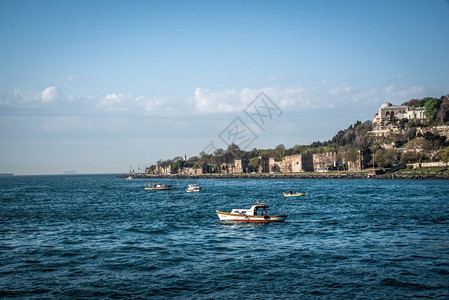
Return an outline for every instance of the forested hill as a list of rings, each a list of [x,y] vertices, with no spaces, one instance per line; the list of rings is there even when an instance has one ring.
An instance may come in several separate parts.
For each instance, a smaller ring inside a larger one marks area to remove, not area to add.
[[[407,120],[398,122],[399,129],[386,136],[377,136],[371,133],[373,123],[369,120],[363,122],[357,121],[346,129],[338,131],[330,140],[321,142],[317,140],[309,145],[296,145],[287,149],[282,143],[271,149],[259,149],[255,148],[249,151],[241,150],[239,146],[235,144],[229,145],[227,149],[218,149],[209,154],[204,152],[185,161],[180,157],[157,161],[158,166],[171,166],[173,171],[185,167],[198,168],[207,165],[219,165],[225,163],[233,163],[235,159],[249,160],[252,167],[257,167],[264,158],[273,157],[278,161],[282,160],[285,156],[297,154],[307,154],[333,152],[344,153],[359,151],[366,153],[375,158],[376,165],[383,167],[401,163],[429,161],[449,160],[449,143],[448,136],[429,130],[435,126],[445,125],[449,124],[449,94],[438,98],[427,97],[422,99],[412,99],[402,104],[411,107],[425,107],[425,114],[428,120],[427,124],[421,126]]]

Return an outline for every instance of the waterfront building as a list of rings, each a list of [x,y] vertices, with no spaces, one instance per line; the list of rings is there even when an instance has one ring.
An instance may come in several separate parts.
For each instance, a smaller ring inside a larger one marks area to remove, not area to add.
[[[274,157],[270,157],[268,164],[268,169],[270,173],[285,173],[298,172],[313,171],[313,166],[312,155],[302,154],[297,154],[295,155],[286,156],[280,161],[276,161]]]
[[[247,160],[239,159],[235,159],[232,173],[235,174],[248,173],[249,171],[249,161]]]

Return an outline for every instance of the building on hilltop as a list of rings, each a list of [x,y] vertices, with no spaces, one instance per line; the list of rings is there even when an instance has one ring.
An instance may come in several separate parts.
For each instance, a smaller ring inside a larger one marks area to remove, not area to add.
[[[376,113],[372,122],[373,130],[379,130],[394,129],[398,128],[399,122],[401,119],[405,119],[412,120],[419,124],[421,124],[427,121],[425,114],[425,107],[411,107],[400,105],[402,106],[393,105],[389,102],[385,102],[380,106],[378,113]]]

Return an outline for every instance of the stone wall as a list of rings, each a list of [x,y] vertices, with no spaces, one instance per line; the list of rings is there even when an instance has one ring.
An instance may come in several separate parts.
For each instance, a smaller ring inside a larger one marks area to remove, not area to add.
[[[427,132],[432,132],[430,133],[437,134],[443,136],[445,136],[449,138],[449,127],[448,125],[443,125],[445,126],[424,127],[417,128],[417,133],[419,133],[423,134]]]
[[[424,163],[419,163],[407,164],[413,166],[413,168],[417,168],[432,167],[443,167],[448,166],[448,164],[443,162],[422,162]]]
[[[297,172],[312,171],[314,170],[313,165],[313,155],[299,154],[297,155],[292,155],[292,172]]]
[[[337,153],[335,152],[329,152],[325,153],[319,153],[313,154],[313,167],[315,171],[320,170],[326,170],[329,168],[333,168],[335,160],[336,162],[337,160]]]
[[[268,163],[269,169],[268,167],[270,173],[291,173],[309,171],[313,171],[313,166],[312,155],[307,155],[297,154],[295,155],[287,156],[282,159],[282,161],[275,161],[274,157],[269,158],[269,165]]]
[[[344,159],[345,155],[345,153],[342,154],[343,160],[343,165],[344,163],[347,167],[347,170],[350,171],[359,171],[365,168],[365,159],[363,158],[360,150],[358,150],[358,156],[356,160],[357,161],[346,161],[348,160]]]
[[[203,173],[203,172],[202,168],[184,168],[182,173],[184,174],[195,175],[202,175]]]
[[[250,161],[240,159],[236,159],[234,162],[234,169],[232,172],[233,174],[237,174],[244,173],[248,172],[249,168],[248,166],[249,162]]]

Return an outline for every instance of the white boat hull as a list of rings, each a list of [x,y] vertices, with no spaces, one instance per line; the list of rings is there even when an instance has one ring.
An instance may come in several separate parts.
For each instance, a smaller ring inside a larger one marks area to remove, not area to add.
[[[172,186],[170,185],[166,185],[162,186],[145,186],[144,190],[171,190]]]
[[[216,212],[220,220],[220,221],[231,222],[245,222],[252,223],[250,222],[257,223],[279,222],[282,222],[287,218],[288,214],[281,215],[265,216],[258,216],[260,215],[252,216],[239,214],[235,214],[223,212],[216,210]]]
[[[292,193],[292,194],[284,192],[284,194],[283,192],[284,197],[295,197],[306,196],[306,193]]]

